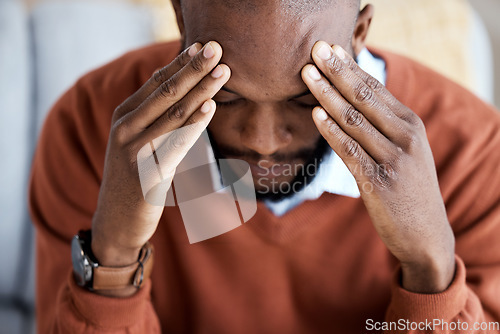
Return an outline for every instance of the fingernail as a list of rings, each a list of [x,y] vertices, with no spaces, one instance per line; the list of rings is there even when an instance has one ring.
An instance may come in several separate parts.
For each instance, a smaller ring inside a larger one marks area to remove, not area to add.
[[[198,50],[198,46],[197,44],[199,43],[195,43],[189,47],[188,54],[190,57],[194,57],[197,54]]]
[[[201,107],[200,111],[203,113],[207,113],[210,112],[211,108],[211,106],[209,102],[210,101],[205,101]]]
[[[322,108],[317,108],[316,111],[316,116],[317,120],[321,121],[325,121],[328,117],[324,109]]]
[[[223,69],[222,69],[219,64],[213,71],[212,70],[211,76],[216,79],[221,77],[224,73]]]
[[[331,57],[332,56],[331,47],[329,46],[325,43],[323,43],[321,47],[317,50],[317,55],[320,59],[325,60],[329,60]]]
[[[203,52],[203,56],[208,59],[213,57],[215,54],[214,50],[210,43],[208,43],[205,47]]]
[[[345,61],[346,59],[345,52],[342,47],[338,45],[334,45],[333,50],[340,59]]]
[[[308,74],[312,80],[313,79],[315,81],[319,81],[321,79],[321,75],[317,69],[316,66],[311,66],[309,70],[308,69]]]

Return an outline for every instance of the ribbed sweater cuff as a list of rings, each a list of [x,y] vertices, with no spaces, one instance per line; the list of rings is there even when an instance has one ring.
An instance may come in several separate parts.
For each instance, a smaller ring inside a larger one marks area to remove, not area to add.
[[[122,298],[108,297],[96,294],[78,286],[75,282],[72,273],[69,276],[69,287],[72,298],[77,311],[89,323],[96,327],[109,329],[118,328],[129,327],[143,320],[144,315],[147,310],[150,301],[151,281],[149,278],[140,289],[133,296]]]
[[[392,298],[388,309],[387,316],[387,321],[397,321],[401,319],[409,320],[418,322],[427,320],[431,321],[434,319],[451,319],[458,315],[465,306],[467,299],[467,287],[465,279],[466,275],[466,270],[463,261],[457,256],[455,256],[456,266],[456,271],[454,279],[448,289],[440,293],[434,294],[424,294],[414,293],[404,289],[400,284],[401,272],[400,267],[397,271],[392,284]]]

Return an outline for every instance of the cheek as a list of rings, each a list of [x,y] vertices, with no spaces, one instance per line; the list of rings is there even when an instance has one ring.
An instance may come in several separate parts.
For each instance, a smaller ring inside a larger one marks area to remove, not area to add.
[[[277,122],[277,126],[286,129],[292,136],[292,147],[298,148],[313,147],[317,142],[320,134],[312,118],[311,114],[312,110],[288,110],[284,111],[276,111],[276,117],[272,118]],[[208,127],[215,140],[231,146],[240,147],[240,134],[242,130],[252,119],[247,115],[253,111],[238,109],[229,110],[226,106],[218,109]]]
[[[231,143],[236,144],[239,140],[239,134],[237,125],[238,123],[238,116],[233,113],[223,111],[218,108],[215,113],[214,116],[208,126],[209,131],[210,130],[211,134],[218,143],[223,143],[227,145]]]

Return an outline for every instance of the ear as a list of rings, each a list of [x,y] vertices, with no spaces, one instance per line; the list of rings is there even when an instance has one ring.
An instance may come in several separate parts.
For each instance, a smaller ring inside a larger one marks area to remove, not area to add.
[[[172,5],[174,9],[178,26],[180,32],[181,40],[182,45],[184,45],[185,35],[185,31],[183,18],[181,5],[180,2],[182,0],[171,0]]]
[[[356,57],[357,57],[362,50],[366,47],[366,42],[365,44],[366,39],[373,16],[374,12],[373,6],[369,4],[362,9],[359,14],[356,22],[352,39],[352,48]]]

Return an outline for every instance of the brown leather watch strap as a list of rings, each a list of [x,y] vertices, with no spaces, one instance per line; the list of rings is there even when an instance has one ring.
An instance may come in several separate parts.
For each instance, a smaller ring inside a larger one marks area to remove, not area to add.
[[[152,245],[148,242],[142,249],[137,263],[124,267],[105,267],[99,266],[93,269],[93,279],[92,290],[113,290],[122,289],[130,286],[134,286],[140,288],[144,282],[149,278],[153,267],[153,256],[154,250]]]

